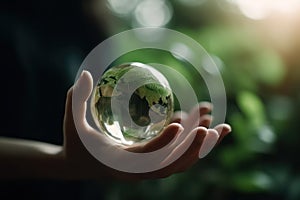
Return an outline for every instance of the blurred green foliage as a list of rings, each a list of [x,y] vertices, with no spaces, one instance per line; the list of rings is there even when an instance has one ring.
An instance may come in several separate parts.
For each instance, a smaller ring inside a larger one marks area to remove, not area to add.
[[[190,36],[202,45],[214,59],[220,70],[226,87],[228,103],[227,122],[232,125],[233,131],[209,156],[201,160],[189,171],[161,180],[146,181],[141,183],[108,183],[106,198],[110,200],[121,199],[217,199],[284,199],[293,200],[300,199],[300,188],[299,159],[297,153],[299,149],[298,144],[300,137],[298,133],[299,127],[300,94],[297,86],[300,82],[300,62],[296,56],[287,56],[288,52],[293,52],[293,48],[283,53],[278,46],[275,40],[265,41],[271,33],[264,31],[261,27],[263,22],[248,20],[240,14],[232,11],[230,7],[226,7],[224,1],[205,1],[201,3],[194,1],[172,1],[167,1],[173,10],[173,18],[167,25],[167,27],[177,30]],[[145,49],[129,53],[119,58],[114,64],[135,61],[147,63],[158,63],[171,66],[187,78],[194,89],[197,93],[199,101],[209,100],[207,89],[201,77],[195,74],[192,67],[188,63],[173,56],[169,53],[157,50]],[[114,27],[113,32],[132,27],[132,18],[128,17],[117,17],[122,25],[119,29]],[[191,6],[182,2],[195,2]],[[300,39],[294,38],[295,42]]]
[[[186,34],[203,46],[218,67],[225,85],[227,97],[227,115],[226,122],[232,126],[233,131],[207,156],[186,172],[163,179],[146,181],[136,183],[111,181],[93,183],[89,182],[70,183],[46,181],[38,182],[1,182],[1,195],[7,191],[8,198],[15,194],[26,197],[25,193],[40,199],[62,198],[85,199],[98,195],[108,200],[129,199],[208,199],[215,200],[224,199],[237,200],[241,199],[288,200],[300,200],[300,160],[298,155],[300,136],[299,132],[300,106],[300,12],[280,14],[279,11],[269,18],[256,20],[247,17],[233,2],[249,2],[245,8],[260,2],[268,2],[270,7],[280,2],[288,8],[291,0],[279,0],[275,1],[261,0],[134,0],[45,1],[31,0],[29,1],[8,1],[0,6],[4,11],[0,13],[1,29],[1,49],[3,65],[1,90],[8,98],[0,98],[3,106],[1,110],[2,116],[1,133],[7,136],[38,140],[58,144],[62,143],[63,137],[61,133],[65,96],[67,89],[72,85],[80,64],[88,52],[105,38],[128,29],[150,25],[170,28]],[[196,93],[199,101],[210,101],[208,90],[203,79],[188,62],[165,51],[149,49],[142,49],[125,54],[115,61],[112,65],[129,62],[157,63],[170,66],[186,78]],[[185,83],[176,79],[178,86],[184,89]],[[130,41],[125,40],[123,45],[130,45]],[[178,78],[173,73],[169,77]],[[180,109],[178,102],[175,109]]]

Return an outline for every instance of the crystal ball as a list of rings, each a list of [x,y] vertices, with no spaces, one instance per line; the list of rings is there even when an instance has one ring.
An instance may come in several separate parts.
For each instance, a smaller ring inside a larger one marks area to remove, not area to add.
[[[126,145],[147,141],[160,134],[164,127],[169,124],[173,111],[174,100],[172,91],[166,78],[152,66],[140,63],[128,63],[112,67],[105,71],[95,87],[92,96],[91,105],[91,109],[94,120],[99,129],[109,137],[119,143]]]

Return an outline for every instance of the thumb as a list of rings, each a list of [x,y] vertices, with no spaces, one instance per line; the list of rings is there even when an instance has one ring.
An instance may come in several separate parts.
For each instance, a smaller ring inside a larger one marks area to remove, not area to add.
[[[79,140],[77,130],[78,126],[78,124],[82,124],[79,126],[84,128],[84,126],[82,125],[86,124],[85,119],[86,106],[86,102],[91,93],[92,89],[93,81],[89,72],[85,71],[83,71],[81,75],[73,87],[70,88],[67,94],[65,109],[64,120],[63,130],[64,134],[64,144],[69,150],[72,145],[77,145]],[[75,118],[77,121],[75,122]],[[75,124],[76,123],[77,127]]]
[[[93,86],[93,80],[92,76],[89,71],[83,70],[80,76],[74,86],[74,95],[76,95],[76,100],[78,101],[74,103],[82,104],[85,103],[88,99],[92,92]],[[78,94],[75,94],[76,93]]]
[[[86,120],[87,101],[90,96],[92,92],[93,86],[93,79],[90,73],[90,72],[84,70],[80,76],[75,84],[73,89],[73,93],[72,104],[74,121],[77,126],[77,128],[86,128],[90,127],[86,121]]]

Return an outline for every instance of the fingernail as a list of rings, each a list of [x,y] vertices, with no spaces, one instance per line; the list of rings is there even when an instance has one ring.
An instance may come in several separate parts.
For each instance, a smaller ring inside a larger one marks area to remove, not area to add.
[[[83,70],[77,80],[75,84],[75,85],[79,85],[79,83],[84,75],[85,74],[89,72],[85,70]]]
[[[79,82],[83,76],[84,70],[83,70],[77,79],[75,85],[78,85],[79,83]]]
[[[174,132],[176,132],[175,136],[176,135],[175,137],[179,137],[177,136],[185,129],[179,124],[178,123],[176,127],[174,127]]]
[[[228,132],[232,132],[232,130],[231,126],[226,124],[226,128],[228,128]]]

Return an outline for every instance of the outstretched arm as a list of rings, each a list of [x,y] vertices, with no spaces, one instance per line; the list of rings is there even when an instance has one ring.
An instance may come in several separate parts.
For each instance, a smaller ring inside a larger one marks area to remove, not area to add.
[[[41,178],[62,178],[64,168],[62,152],[62,146],[55,145],[46,143],[28,140],[8,138],[0,137],[0,179]]]
[[[72,109],[72,98],[73,88],[71,88],[67,95],[64,123],[64,145],[60,146],[39,142],[24,140],[5,138],[0,138],[0,179],[23,178],[77,179],[99,179],[107,177],[113,177],[121,179],[133,180],[150,179],[166,177],[186,170],[201,158],[205,156],[213,147],[211,144],[219,143],[231,130],[230,126],[226,124],[221,124],[212,129],[207,129],[212,120],[210,115],[208,114],[211,110],[211,104],[207,103],[201,103],[192,110],[189,114],[181,113],[175,113],[172,123],[165,128],[161,134],[147,143],[132,147],[126,147],[125,150],[138,153],[143,153],[155,151],[175,140],[184,130],[188,133],[186,137],[194,136],[191,146],[176,161],[165,167],[156,171],[145,173],[129,173],[117,171],[106,166],[97,160],[86,150],[79,137],[75,127]],[[85,90],[91,82],[91,75],[85,71],[74,88],[78,88],[83,87]],[[184,143],[183,141],[171,151],[170,156],[173,156]],[[200,117],[195,128],[187,123],[197,119],[200,113]],[[88,96],[82,98],[87,100]]]

